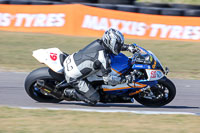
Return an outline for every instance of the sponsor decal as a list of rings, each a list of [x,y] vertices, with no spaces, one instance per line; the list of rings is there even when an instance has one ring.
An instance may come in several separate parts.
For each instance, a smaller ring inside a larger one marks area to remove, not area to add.
[[[146,32],[147,28],[147,26],[144,22],[128,21],[116,19],[109,18],[103,17],[93,16],[89,15],[85,15],[83,20],[82,27],[83,28],[91,29],[96,30],[104,30],[104,31],[112,27],[113,28],[120,30],[123,33],[131,35],[143,36]]]
[[[163,38],[180,39],[189,39],[196,40],[200,39],[200,26],[185,26],[173,25],[157,24],[153,24],[152,23],[151,28],[150,36],[153,37],[160,36],[158,37]]]
[[[158,70],[148,69],[146,69],[148,77],[148,80],[151,81],[157,80],[163,77],[165,75],[161,72],[163,71]]]
[[[157,78],[161,78],[163,75],[161,71],[157,71]]]
[[[152,67],[154,70],[156,66],[156,61],[154,61],[154,65],[153,63]]]
[[[42,13],[38,14],[18,13],[15,14],[15,15],[8,13],[0,13],[0,26],[5,27],[11,26],[18,27],[63,27],[65,23],[65,14],[63,13],[50,13],[46,14]]]
[[[102,30],[104,31],[112,27],[113,28],[120,30],[123,33],[128,35],[141,36],[145,36],[145,35],[152,38],[157,38],[157,37],[161,38],[176,39],[186,39],[199,40],[200,38],[200,26],[183,26],[177,25],[155,24],[148,24],[144,22],[132,21],[123,20],[110,18],[104,17],[95,16],[89,15],[85,15],[82,24],[82,28],[90,29],[95,30]]]
[[[135,63],[135,67],[139,68],[143,68],[145,66],[136,64]]]
[[[156,71],[151,71],[151,78],[156,78]]]

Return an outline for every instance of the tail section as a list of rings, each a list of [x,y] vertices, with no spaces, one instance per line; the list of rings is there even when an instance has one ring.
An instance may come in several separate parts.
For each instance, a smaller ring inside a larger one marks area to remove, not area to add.
[[[63,54],[62,51],[61,51],[57,48],[50,48],[48,49],[40,49],[33,51],[33,55],[32,56],[37,59],[40,63],[46,64],[49,68],[58,73],[63,73],[64,68],[63,67],[61,60],[61,59],[64,60],[61,58]]]

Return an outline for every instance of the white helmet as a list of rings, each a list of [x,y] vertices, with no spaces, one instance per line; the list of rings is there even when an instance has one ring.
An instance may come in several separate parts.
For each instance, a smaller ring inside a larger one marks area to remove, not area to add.
[[[110,30],[105,31],[105,32],[102,38],[103,41],[106,46],[113,54],[118,55],[120,53],[121,49],[122,45],[123,47],[124,42],[124,38],[123,34],[119,31],[112,28],[108,29]]]

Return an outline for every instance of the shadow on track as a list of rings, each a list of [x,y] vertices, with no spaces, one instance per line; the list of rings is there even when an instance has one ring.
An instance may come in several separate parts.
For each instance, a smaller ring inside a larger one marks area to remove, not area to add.
[[[89,106],[88,104],[79,102],[61,102],[63,103],[59,103],[57,104],[70,105],[76,105],[80,106],[95,107],[95,108],[102,107],[114,107],[129,108],[156,108],[171,109],[200,109],[200,107],[196,107],[184,106],[170,106],[154,107],[149,107],[141,105],[129,104],[125,103],[127,104],[119,103],[121,104],[117,103],[116,104],[112,103],[103,104],[105,103],[99,103],[94,106]]]

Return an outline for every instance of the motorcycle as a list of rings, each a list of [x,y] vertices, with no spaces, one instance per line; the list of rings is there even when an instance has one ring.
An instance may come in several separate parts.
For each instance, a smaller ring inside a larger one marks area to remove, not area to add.
[[[132,44],[138,49],[132,56],[128,57],[125,54],[121,53],[117,55],[110,55],[112,72],[111,70],[111,75],[124,77],[126,80],[125,82],[115,85],[107,85],[103,83],[101,71],[97,72],[86,78],[98,91],[100,95],[100,102],[105,103],[131,103],[135,100],[139,103],[145,106],[154,107],[158,107],[163,106],[171,102],[174,98],[176,94],[176,88],[172,81],[166,77],[166,76],[169,71],[167,67],[164,69],[159,60],[152,52],[145,49],[141,47],[136,44]],[[25,89],[28,95],[33,99],[39,102],[43,102],[56,103],[60,102],[64,100],[73,101],[73,99],[66,98],[63,93],[64,93],[64,89],[72,89],[73,87],[65,81],[63,62],[67,58],[68,54],[62,52],[57,48],[50,48],[48,49],[41,49],[33,51],[33,57],[37,59],[41,63],[45,64],[49,67],[42,67],[37,69],[33,71],[26,77],[25,82]]]

